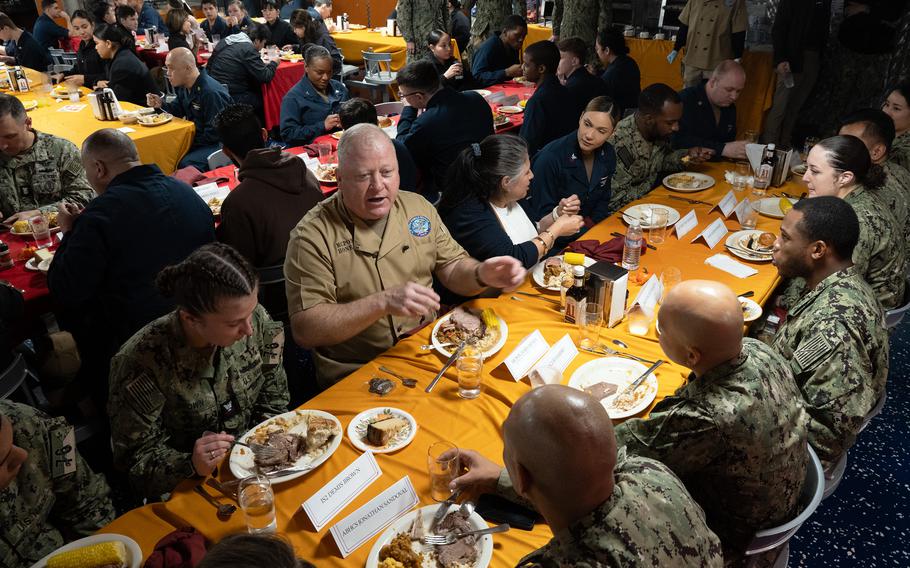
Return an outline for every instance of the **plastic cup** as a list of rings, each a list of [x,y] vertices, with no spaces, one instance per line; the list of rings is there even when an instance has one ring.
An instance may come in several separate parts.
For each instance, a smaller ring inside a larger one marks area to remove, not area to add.
[[[332,155],[332,145],[325,143],[319,143],[315,145],[319,162],[324,164],[330,162]]]
[[[457,359],[455,364],[457,372],[458,382],[458,394],[461,398],[468,399],[473,399],[478,397],[481,391],[483,360],[483,353],[478,349],[474,347],[468,346],[462,352]]]
[[[603,317],[602,304],[595,302],[586,302],[584,310],[580,312],[576,318],[576,322],[579,332],[579,346],[583,348],[593,349],[598,345],[603,324]]]
[[[43,215],[39,214],[29,219],[28,223],[34,237],[37,248],[49,248],[53,243],[51,237],[48,219]]]
[[[277,526],[274,499],[274,494],[268,477],[261,475],[253,475],[240,481],[238,489],[238,502],[244,513],[246,525],[249,533],[255,534],[268,533],[275,533]]]
[[[665,241],[669,216],[669,210],[664,207],[655,207],[651,207],[648,222],[649,227],[648,232],[648,241],[652,244],[660,244]]]
[[[457,446],[449,442],[435,442],[429,447],[427,459],[432,499],[438,502],[444,501],[452,495],[450,484],[459,474],[459,467],[460,463]]]

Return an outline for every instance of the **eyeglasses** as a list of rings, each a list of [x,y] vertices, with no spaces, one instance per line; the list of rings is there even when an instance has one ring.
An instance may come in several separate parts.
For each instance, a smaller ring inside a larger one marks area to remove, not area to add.
[[[425,93],[421,91],[417,91],[406,94],[402,93],[400,89],[398,94],[401,99],[406,99],[409,97],[416,95],[421,95]]]

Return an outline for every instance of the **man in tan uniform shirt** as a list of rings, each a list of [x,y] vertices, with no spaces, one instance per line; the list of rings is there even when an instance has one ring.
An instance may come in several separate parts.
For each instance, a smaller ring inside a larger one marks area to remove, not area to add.
[[[286,288],[293,335],[297,344],[314,350],[319,386],[328,387],[395,344],[406,332],[435,319],[440,299],[431,288],[434,275],[451,291],[464,296],[475,295],[487,287],[515,289],[527,275],[519,261],[511,257],[495,257],[482,262],[472,259],[452,237],[429,202],[417,194],[399,191],[398,161],[390,138],[375,125],[359,124],[346,131],[338,146],[338,192],[312,209],[291,233],[285,264]]]
[[[674,49],[678,49],[684,42],[685,52],[683,59],[683,81],[685,87],[695,86],[708,76],[721,61],[728,59],[741,59],[743,52],[746,32],[748,25],[748,14],[745,0],[689,0],[680,15],[679,20],[687,29],[684,35],[682,29]]]

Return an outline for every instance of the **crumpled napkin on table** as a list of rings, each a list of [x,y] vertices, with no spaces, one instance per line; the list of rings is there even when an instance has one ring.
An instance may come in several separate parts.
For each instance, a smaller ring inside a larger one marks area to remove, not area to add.
[[[574,241],[565,248],[564,252],[574,252],[583,254],[598,261],[613,262],[619,262],[622,258],[624,243],[624,237],[616,237],[608,241],[602,243],[599,241],[592,239]],[[642,242],[641,254],[644,255],[647,250],[645,238]]]

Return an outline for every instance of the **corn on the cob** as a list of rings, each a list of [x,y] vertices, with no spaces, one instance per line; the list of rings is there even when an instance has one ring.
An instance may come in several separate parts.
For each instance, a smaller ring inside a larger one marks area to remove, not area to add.
[[[110,565],[119,566],[127,566],[126,548],[123,543],[118,541],[109,541],[81,547],[52,556],[47,561],[47,568],[91,568]]]
[[[484,323],[488,329],[499,329],[499,319],[492,308],[484,308],[481,313],[481,318]]]

